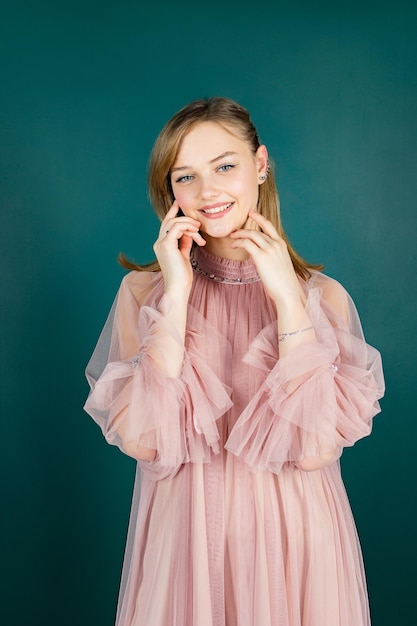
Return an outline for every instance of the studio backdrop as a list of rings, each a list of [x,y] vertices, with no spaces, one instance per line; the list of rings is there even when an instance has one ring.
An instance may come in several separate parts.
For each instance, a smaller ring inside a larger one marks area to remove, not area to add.
[[[412,625],[417,622],[414,584],[416,555],[415,519],[416,261],[416,122],[417,70],[416,19],[411,3],[338,3],[268,0],[261,3],[232,0],[226,4],[191,1],[16,0],[3,10],[0,25],[1,64],[0,171],[1,332],[0,357],[2,460],[2,623],[14,626],[109,626],[113,625],[135,466],[134,461],[106,444],[98,428],[82,409],[88,390],[83,373],[124,272],[115,261],[120,250],[140,262],[151,261],[158,225],[147,199],[146,178],[147,158],[159,129],[176,110],[194,98],[216,95],[230,96],[248,108],[275,163],[284,225],[296,249],[311,262],[319,262],[348,289],[358,306],[367,340],[382,351],[387,387],[382,413],[375,418],[373,434],[343,454],[342,469],[363,546],[374,626]]]

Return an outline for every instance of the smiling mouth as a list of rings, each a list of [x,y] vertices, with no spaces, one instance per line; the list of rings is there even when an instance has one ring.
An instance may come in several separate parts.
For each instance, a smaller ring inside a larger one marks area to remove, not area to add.
[[[225,211],[231,208],[234,203],[230,201],[230,203],[218,206],[212,208],[202,209],[199,211],[206,215],[214,215]]]

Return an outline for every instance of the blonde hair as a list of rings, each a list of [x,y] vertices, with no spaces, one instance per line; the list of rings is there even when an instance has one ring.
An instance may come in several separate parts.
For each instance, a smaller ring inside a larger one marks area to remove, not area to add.
[[[182,141],[194,125],[204,122],[214,122],[223,126],[249,145],[254,155],[261,144],[255,127],[246,109],[231,99],[222,97],[214,97],[193,101],[177,112],[166,124],[157,138],[150,156],[148,175],[148,186],[150,200],[158,217],[162,221],[175,200],[172,189],[170,174],[178,154]],[[296,273],[306,280],[310,275],[309,269],[321,270],[324,266],[308,264],[292,247],[283,229],[280,216],[279,198],[273,170],[273,164],[270,163],[271,170],[265,182],[259,186],[259,193],[257,211],[273,223],[278,233],[286,242],[291,259]],[[131,262],[122,253],[119,257],[120,264],[127,269],[154,271],[159,271],[160,267],[157,261],[141,266]]]

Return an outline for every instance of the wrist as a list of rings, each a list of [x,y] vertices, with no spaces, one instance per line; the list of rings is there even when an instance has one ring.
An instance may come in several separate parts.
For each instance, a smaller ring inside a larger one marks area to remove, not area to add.
[[[158,308],[159,312],[167,319],[178,334],[178,336],[183,343],[185,336],[187,313],[188,300],[180,299],[171,296],[165,292],[160,300]]]
[[[180,293],[179,290],[173,290],[171,291],[165,291],[161,299],[159,308],[161,312],[165,314],[174,311],[178,313],[183,312],[187,310],[189,294],[189,290],[184,290]]]
[[[312,326],[307,326],[309,327],[302,328],[288,332],[280,333],[278,333],[278,339],[279,343],[281,343],[286,340],[292,337],[301,333],[309,332],[310,331],[314,331],[314,327]]]
[[[172,302],[176,302],[179,306],[182,303],[187,303],[190,293],[192,284],[186,285],[180,284],[182,285],[173,285],[171,286],[165,285],[164,295],[166,295]]]
[[[290,320],[302,315],[305,311],[306,299],[303,293],[293,293],[284,295],[280,294],[277,298],[274,298],[274,300],[277,310],[281,317],[289,318]]]
[[[302,286],[298,278],[296,276],[295,279],[288,284],[282,283],[279,290],[273,296],[276,305],[281,308],[290,310],[302,306],[304,309],[306,302],[306,296]]]

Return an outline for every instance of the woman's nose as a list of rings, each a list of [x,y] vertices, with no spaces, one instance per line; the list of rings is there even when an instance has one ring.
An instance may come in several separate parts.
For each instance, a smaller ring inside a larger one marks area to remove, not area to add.
[[[200,189],[201,197],[205,199],[216,197],[219,193],[219,190],[215,182],[211,176],[208,176],[201,179],[201,185]]]

